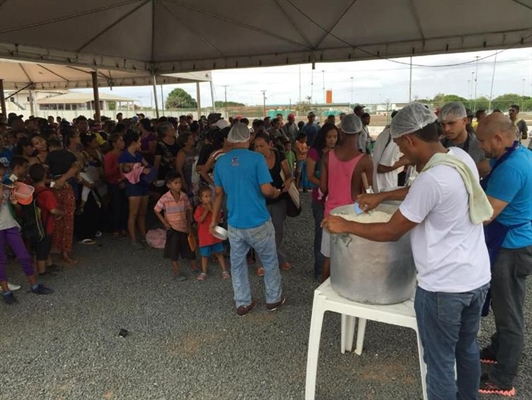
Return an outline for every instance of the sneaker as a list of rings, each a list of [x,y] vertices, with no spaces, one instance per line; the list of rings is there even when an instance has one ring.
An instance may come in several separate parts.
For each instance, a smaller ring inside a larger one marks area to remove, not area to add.
[[[259,277],[263,277],[264,275],[264,269],[263,267],[259,267],[257,270],[257,272],[256,272]]]
[[[243,316],[245,315],[255,307],[256,305],[255,301],[251,300],[253,301],[248,305],[246,306],[242,306],[238,307],[236,311],[239,316]]]
[[[280,307],[285,304],[286,300],[286,296],[285,295],[281,295],[281,299],[277,302],[273,303],[267,303],[266,306],[267,310],[271,312],[275,311]]]
[[[207,274],[203,272],[201,272],[197,277],[196,279],[199,281],[203,281],[207,279]]]
[[[134,250],[140,250],[144,249],[144,246],[139,242],[131,242],[131,246],[133,249]]]
[[[16,298],[15,298],[13,293],[10,290],[10,292],[2,294],[2,297],[5,304],[11,305],[17,302]]]
[[[178,282],[186,281],[187,279],[187,278],[184,274],[180,273],[176,275],[175,276],[175,280],[180,281]]]
[[[9,291],[15,291],[20,289],[21,287],[20,285],[14,284],[9,282],[7,283]],[[0,292],[2,292],[2,290],[0,287]]]
[[[53,290],[44,286],[40,284],[36,284],[38,285],[34,288],[33,286],[31,289],[32,292],[36,294],[45,295],[53,293]]]
[[[479,393],[484,394],[492,394],[502,396],[513,397],[516,393],[515,387],[509,387],[505,388],[491,381],[487,375],[483,375],[481,378],[481,381],[479,389]]]
[[[221,275],[221,276],[223,280],[227,280],[231,278],[229,273],[227,271],[223,271]]]
[[[490,348],[486,347],[487,348],[483,348],[480,352],[480,362],[484,364],[489,364],[494,365],[492,364],[497,364],[497,361],[496,356]]]

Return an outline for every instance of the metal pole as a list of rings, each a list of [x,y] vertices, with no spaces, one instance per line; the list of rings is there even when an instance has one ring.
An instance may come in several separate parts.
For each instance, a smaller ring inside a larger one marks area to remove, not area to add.
[[[95,119],[99,121],[100,121],[100,108],[99,97],[98,84],[97,71],[93,71],[92,73],[91,71],[92,80],[94,103]]]
[[[488,111],[491,111],[492,102],[493,94],[493,88],[494,84],[495,74],[497,59],[497,51],[495,54],[493,68],[491,84],[489,102]]]
[[[224,98],[225,100],[224,105],[226,117],[227,118],[229,117],[227,105],[227,85],[224,85]]]
[[[323,97],[323,101],[324,105],[326,103],[326,99],[325,84],[325,72],[326,71],[322,70],[322,75]]]
[[[32,88],[30,88],[28,92],[29,93],[29,97],[30,109],[31,115],[36,116],[34,100]]]
[[[474,97],[473,110],[476,110],[477,92],[478,71],[478,62],[479,56],[476,56],[476,67],[475,76],[475,80],[474,85],[475,83],[474,93]]]
[[[161,83],[160,87],[161,99],[161,108],[164,112],[165,109],[164,98],[163,90],[163,86]]]
[[[302,87],[301,84],[301,65],[299,65],[299,103],[303,102],[302,101],[301,92],[302,94],[301,87]]]
[[[413,69],[412,62],[412,55],[410,58],[410,66],[409,75],[410,73],[409,82],[409,103],[413,102],[412,101],[412,67]]]
[[[216,108],[214,95],[214,91],[213,84],[212,80],[208,83],[210,83],[210,89],[211,93],[212,103],[213,112],[216,112]]]
[[[266,97],[265,95],[266,91],[264,90],[261,91],[263,95],[263,115],[266,116]]]
[[[158,104],[156,82],[156,77],[154,73],[153,76],[153,91],[154,99],[155,103],[156,117],[159,118],[159,108]]]
[[[351,104],[352,106],[354,101],[353,94],[353,79],[355,78],[351,77],[350,76],[351,82]]]
[[[197,102],[197,118],[199,121],[201,114],[201,98],[200,87],[200,83],[196,81]]]
[[[5,119],[7,120],[7,112],[5,100],[4,95],[3,79],[0,79],[0,103],[1,111]]]

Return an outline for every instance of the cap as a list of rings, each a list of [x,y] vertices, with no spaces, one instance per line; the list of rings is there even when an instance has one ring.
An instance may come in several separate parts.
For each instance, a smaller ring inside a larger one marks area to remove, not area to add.
[[[229,124],[226,120],[222,118],[223,119],[219,119],[214,125],[218,127],[219,129],[223,129],[229,126]]]
[[[348,114],[341,120],[341,124],[340,127],[343,133],[348,134],[357,134],[361,132],[363,128],[363,124],[360,118],[355,114]]]
[[[438,117],[426,105],[419,103],[411,103],[399,111],[391,121],[390,128],[392,138],[397,138],[415,132],[436,121]]]
[[[315,116],[315,113],[311,111],[312,112],[309,112],[307,116],[310,117],[311,116]]]
[[[289,114],[288,114],[287,118],[290,119],[291,118],[295,119],[295,115],[291,113]]]
[[[236,123],[231,129],[229,132],[227,140],[232,143],[242,143],[248,141],[250,138],[250,132],[248,127],[244,124],[240,123]]]
[[[207,118],[207,122],[210,124],[214,124],[216,122],[220,119],[221,119],[221,113],[210,113]]]

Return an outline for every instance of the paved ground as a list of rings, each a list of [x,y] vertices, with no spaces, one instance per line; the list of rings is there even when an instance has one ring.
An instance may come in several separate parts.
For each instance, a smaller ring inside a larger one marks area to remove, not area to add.
[[[150,249],[132,253],[126,241],[114,241],[106,237],[96,246],[75,246],[75,255],[82,260],[79,266],[65,270],[60,276],[45,281],[57,291],[51,296],[37,296],[27,292],[27,284],[16,293],[19,303],[11,308],[0,303],[0,353],[0,399],[292,399],[304,399],[306,357],[313,291],[317,284],[312,278],[312,254],[309,246],[312,234],[311,216],[307,195],[303,195],[305,210],[299,218],[288,220],[287,247],[295,270],[281,273],[288,304],[276,313],[266,313],[262,281],[249,268],[254,294],[260,301],[259,306],[244,318],[237,317],[233,306],[231,282],[221,280],[215,265],[211,265],[211,274],[205,282],[190,280],[178,283],[172,280],[169,264],[163,261],[161,251]],[[320,353],[317,399],[339,400],[344,399],[420,399],[421,393],[415,336],[412,330],[368,322],[363,356],[339,354],[340,316],[331,313],[325,317]],[[518,399],[532,399],[531,343],[527,343],[517,385]],[[489,318],[483,324],[480,342],[485,343],[494,326]],[[9,269],[13,281],[24,282],[20,268],[14,264]],[[119,338],[118,333],[122,327],[131,333],[125,338]],[[530,305],[527,311],[527,324],[531,322]],[[185,272],[191,275],[187,265]]]

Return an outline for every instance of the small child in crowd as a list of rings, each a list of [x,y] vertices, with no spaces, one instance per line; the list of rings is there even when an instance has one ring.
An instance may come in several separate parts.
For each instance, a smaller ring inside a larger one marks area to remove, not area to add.
[[[296,180],[296,184],[299,189],[303,189],[305,192],[306,164],[306,160],[308,151],[307,138],[306,133],[299,133],[296,139],[295,145],[296,149],[297,166],[296,169],[297,176]]]
[[[0,187],[0,250],[0,280],[0,286],[2,290],[2,299],[7,304],[14,304],[16,300],[13,293],[8,286],[7,277],[7,253],[5,249],[8,244],[9,246],[23,268],[24,272],[28,279],[31,291],[36,294],[49,294],[54,291],[37,283],[31,257],[27,250],[20,233],[20,226],[13,216],[11,205],[13,201],[13,196],[11,190],[8,186],[1,184]],[[0,176],[3,176],[5,172],[5,167],[0,163]]]
[[[224,248],[221,240],[216,238],[210,233],[209,229],[212,219],[212,192],[210,186],[202,186],[197,193],[201,204],[195,209],[194,218],[198,225],[199,247],[201,257],[201,262],[202,272],[198,275],[197,280],[204,281],[207,276],[207,268],[209,257],[213,254],[218,261],[222,270],[222,279],[226,280],[231,278],[226,269],[225,261],[223,255]]]
[[[53,191],[45,186],[46,178],[46,171],[42,164],[37,163],[32,165],[29,169],[29,175],[33,183],[35,190],[33,195],[41,212],[41,216],[45,233],[44,239],[37,241],[33,241],[32,246],[36,257],[38,273],[41,276],[52,273],[61,269],[53,263],[50,254],[52,243],[52,236],[54,229],[55,220],[60,218],[64,215],[63,211],[58,209],[57,199]]]
[[[292,172],[292,176],[294,175],[294,171],[296,162],[296,156],[294,152],[292,150],[292,144],[290,140],[291,139],[285,139],[284,142],[284,152],[291,174]]]
[[[174,277],[179,281],[187,280],[186,276],[181,273],[180,274],[178,260],[180,254],[182,258],[191,260],[191,266],[192,270],[197,270],[195,255],[188,242],[188,235],[190,231],[192,222],[192,209],[187,194],[182,192],[183,184],[182,176],[177,171],[169,171],[165,179],[168,190],[158,201],[154,208],[155,213],[158,218],[163,224],[167,230],[166,242],[164,252],[164,257],[171,259]],[[162,213],[164,210],[164,217]]]

